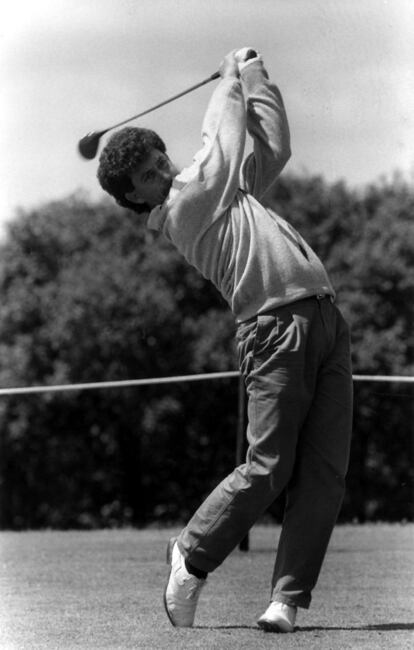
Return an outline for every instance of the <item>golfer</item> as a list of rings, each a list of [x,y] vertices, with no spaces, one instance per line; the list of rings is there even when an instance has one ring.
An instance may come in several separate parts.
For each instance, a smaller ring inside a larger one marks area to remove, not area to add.
[[[198,598],[208,576],[224,561],[260,516],[285,488],[287,499],[271,585],[270,604],[257,623],[267,631],[294,632],[297,608],[308,608],[343,497],[349,454],[352,411],[352,381],[348,327],[335,304],[335,292],[320,259],[292,226],[267,206],[265,197],[290,157],[290,136],[285,110],[279,89],[270,82],[261,57],[250,47],[228,53],[220,65],[221,79],[211,97],[202,128],[203,146],[190,165],[179,173],[167,155],[163,141],[151,130],[125,127],[113,135],[101,154],[98,175],[101,184],[120,204],[144,215],[148,227],[161,232],[203,276],[212,281],[227,301],[237,321],[237,339],[240,369],[244,376],[248,398],[247,459],[214,489],[178,536],[168,544],[170,573],[163,600],[172,625],[186,627],[193,625]],[[253,140],[253,152],[243,161],[247,130]]]

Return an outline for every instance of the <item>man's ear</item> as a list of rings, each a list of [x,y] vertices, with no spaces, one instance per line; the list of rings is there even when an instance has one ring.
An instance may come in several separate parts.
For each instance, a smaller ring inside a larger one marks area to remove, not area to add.
[[[133,191],[125,193],[125,198],[129,201],[136,204],[141,204],[145,203],[145,201],[137,196],[137,194],[136,190],[133,190]]]

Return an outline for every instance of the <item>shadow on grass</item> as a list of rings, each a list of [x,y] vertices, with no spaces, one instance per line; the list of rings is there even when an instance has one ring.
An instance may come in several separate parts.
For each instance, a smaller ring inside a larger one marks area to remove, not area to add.
[[[277,544],[273,547],[266,547],[250,549],[246,551],[238,549],[238,552],[243,556],[250,557],[256,555],[262,555],[275,554],[277,549]],[[329,554],[343,554],[356,553],[360,554],[367,553],[372,553],[372,548],[363,549],[354,547],[346,548],[336,548],[334,547],[329,549]]]
[[[386,623],[382,624],[378,624],[357,626],[334,626],[330,627],[326,626],[318,626],[298,627],[297,630],[302,632],[307,631],[324,631],[338,630],[359,631],[363,630],[370,631],[386,631],[409,630],[414,630],[414,623]]]
[[[378,624],[358,626],[312,626],[296,627],[294,632],[336,631],[387,631],[410,630],[414,630],[414,623],[385,623],[383,624]],[[208,630],[206,629],[217,630],[225,630],[248,629],[263,632],[258,626],[252,625],[219,625],[217,626],[194,626],[193,629]]]
[[[193,626],[193,629],[206,630],[210,629],[211,630],[233,630],[242,629],[249,630],[260,631],[260,627],[253,625],[221,625],[213,626],[215,625],[209,626],[206,625],[202,626]]]

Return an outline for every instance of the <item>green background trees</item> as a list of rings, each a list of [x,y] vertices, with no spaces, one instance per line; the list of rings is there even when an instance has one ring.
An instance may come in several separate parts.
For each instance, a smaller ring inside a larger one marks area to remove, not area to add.
[[[85,382],[198,373],[236,368],[233,318],[218,293],[161,238],[146,230],[137,216],[121,210],[108,201],[93,203],[81,196],[73,196],[19,215],[11,224],[0,255],[0,386],[18,386]],[[1,492],[0,526],[17,528],[47,526],[65,528],[175,521],[188,517],[203,496],[233,467],[237,410],[237,380],[223,380],[212,382],[0,398],[0,470]],[[342,183],[329,184],[319,177],[282,176],[268,200],[302,232],[324,261],[338,290],[338,301],[352,327],[355,374],[412,374],[412,258],[414,189],[399,177],[377,183],[357,193]],[[355,384],[355,430],[347,499],[342,510],[342,519],[411,518],[412,469],[410,459],[410,386]]]

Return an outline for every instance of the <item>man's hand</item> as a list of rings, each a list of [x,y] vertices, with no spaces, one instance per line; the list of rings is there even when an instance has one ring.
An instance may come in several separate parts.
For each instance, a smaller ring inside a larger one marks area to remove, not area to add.
[[[259,55],[258,54],[256,50],[250,47],[244,47],[235,52],[235,56],[237,63],[243,63],[249,60],[250,59],[255,58]]]
[[[238,62],[235,56],[237,50],[233,50],[227,54],[224,58],[220,65],[219,70],[220,74],[222,78],[228,77],[232,77],[239,78],[239,73]]]

